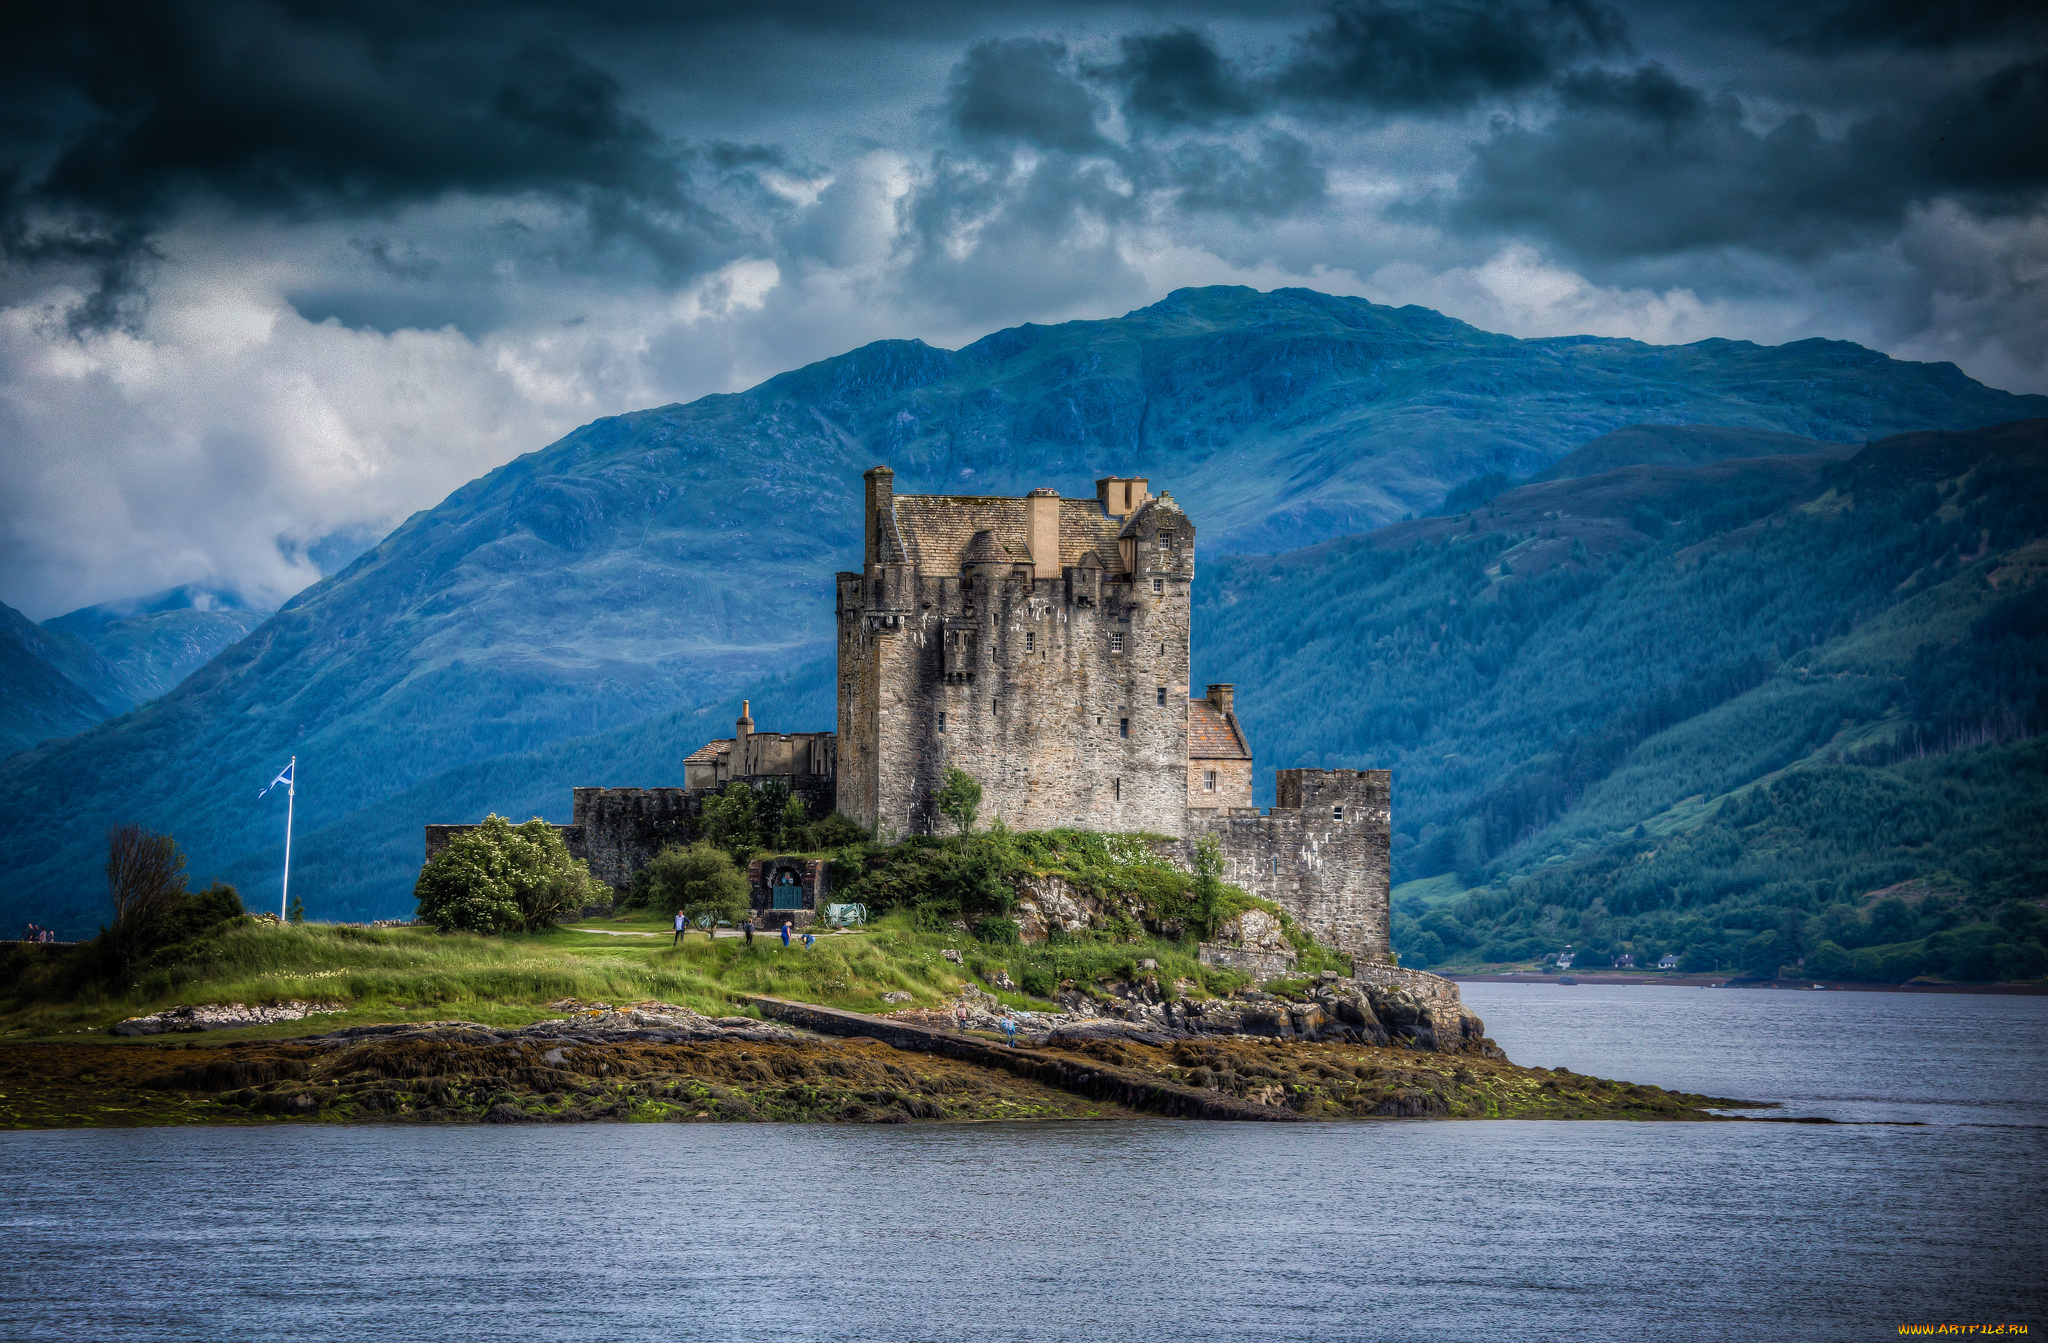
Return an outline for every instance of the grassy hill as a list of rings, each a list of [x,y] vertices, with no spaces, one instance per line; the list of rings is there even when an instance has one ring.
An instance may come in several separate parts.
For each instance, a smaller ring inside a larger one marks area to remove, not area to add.
[[[897,468],[899,489],[1018,493],[1043,484],[1084,495],[1096,474],[1147,472],[1201,520],[1205,552],[1284,550],[1373,526],[1435,505],[1453,483],[1492,472],[1524,477],[1599,435],[1642,421],[1709,423],[1849,444],[1906,428],[1966,428],[2048,410],[2048,400],[1988,390],[1947,365],[1908,364],[1838,341],[1763,347],[1721,340],[1674,348],[1595,338],[1524,341],[1486,333],[1420,308],[1395,309],[1303,291],[1187,290],[1119,319],[1002,331],[956,352],[884,341],[732,394],[597,421],[462,488],[302,595],[158,700],[79,735],[0,762],[0,863],[11,876],[0,919],[30,917],[80,930],[93,926],[103,828],[131,820],[176,833],[202,877],[265,868],[281,819],[253,794],[291,755],[299,756],[301,831],[339,840],[301,872],[315,917],[361,917],[405,906],[397,854],[429,815],[460,820],[462,794],[421,788],[470,763],[526,754],[737,694],[829,653],[832,573],[858,553],[858,472],[884,459]],[[776,728],[828,727],[829,714]]]
[[[1418,965],[1522,961],[1572,944],[1585,956],[1687,954],[1695,967],[1775,971],[1827,943],[1844,951],[1918,945],[1884,972],[1974,978],[2042,973],[2035,921],[2048,873],[2048,591],[2048,420],[1965,433],[1895,435],[1840,461],[1819,452],[1691,467],[1642,466],[1508,490],[1477,512],[1405,523],[1289,555],[1211,562],[1197,582],[1197,680],[1230,680],[1262,763],[1393,768],[1396,879],[1453,878],[1406,888],[1397,904],[1396,945]]]

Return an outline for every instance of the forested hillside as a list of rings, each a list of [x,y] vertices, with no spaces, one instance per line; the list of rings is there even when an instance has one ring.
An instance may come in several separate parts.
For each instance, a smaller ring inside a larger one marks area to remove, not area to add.
[[[1437,314],[1308,292],[1188,289],[1120,319],[1001,331],[956,352],[884,341],[732,394],[597,421],[462,488],[296,599],[158,700],[71,739],[0,761],[0,863],[9,874],[5,909],[75,929],[92,927],[106,826],[132,820],[175,833],[203,877],[263,864],[279,820],[253,793],[292,755],[300,758],[299,822],[307,835],[354,823],[359,851],[398,852],[428,816],[457,814],[456,796],[416,791],[468,763],[525,754],[724,697],[830,653],[833,572],[857,556],[861,470],[886,460],[902,490],[1019,493],[1042,484],[1086,496],[1096,475],[1143,472],[1199,518],[1204,555],[1292,548],[1434,507],[1450,484],[1490,472],[1526,477],[1594,438],[1636,422],[1709,423],[1847,444],[1905,428],[1968,428],[2048,410],[2048,400],[1985,389],[1949,365],[1908,364],[1843,342],[1805,341],[1773,348],[1720,340],[1673,348],[1595,337],[1524,341],[1482,332]],[[358,876],[310,860],[295,885],[316,917],[402,912],[408,887],[395,863]],[[408,793],[419,800],[410,816],[383,805]]]
[[[1474,513],[1410,522],[1286,556],[1209,563],[1197,582],[1197,680],[1230,680],[1262,764],[1374,765],[1395,770],[1396,880],[1449,876],[1403,892],[1395,940],[1416,963],[1502,962],[1574,947],[1585,956],[1689,954],[1695,966],[1773,970],[1819,950],[1877,947],[1861,968],[1893,977],[2037,967],[2038,940],[2017,934],[2048,886],[2048,580],[2048,420],[1970,433],[1897,435],[1843,460],[1819,453],[1690,467],[1640,467],[1508,490]]]

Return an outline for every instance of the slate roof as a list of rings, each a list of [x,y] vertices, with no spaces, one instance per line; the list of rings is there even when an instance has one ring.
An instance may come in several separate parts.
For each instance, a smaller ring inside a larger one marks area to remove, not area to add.
[[[702,745],[685,758],[684,764],[696,763],[701,764],[714,763],[719,756],[729,753],[732,745],[732,739],[717,739]]]
[[[1233,759],[1252,760],[1252,754],[1245,740],[1232,721],[1205,698],[1190,698],[1188,725],[1188,754],[1190,759]]]
[[[884,543],[922,574],[937,575],[957,573],[978,533],[987,531],[994,558],[1020,564],[1032,562],[1027,533],[1027,508],[1025,499],[995,496],[895,495],[888,526],[884,527]],[[1059,499],[1060,567],[1078,564],[1092,551],[1106,570],[1121,569],[1116,542],[1124,520],[1107,516],[1096,499]]]

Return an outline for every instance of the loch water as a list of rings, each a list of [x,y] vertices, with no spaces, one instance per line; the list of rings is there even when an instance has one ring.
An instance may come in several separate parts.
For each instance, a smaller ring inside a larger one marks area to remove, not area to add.
[[[12,1339],[1002,1340],[1876,1339],[1910,1324],[2048,1324],[2048,998],[1470,984],[1465,997],[1516,1061],[1782,1104],[1765,1115],[1830,1117],[1844,1124],[1413,1122],[1278,1126],[1186,1122],[874,1127],[728,1125],[508,1127],[297,1126],[0,1133],[0,1336]]]

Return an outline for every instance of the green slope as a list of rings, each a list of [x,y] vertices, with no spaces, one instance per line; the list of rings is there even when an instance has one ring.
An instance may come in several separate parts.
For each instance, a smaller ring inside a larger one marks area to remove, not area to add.
[[[70,736],[105,718],[108,710],[65,672],[64,665],[91,661],[91,649],[79,641],[43,630],[13,608],[0,604],[0,757],[11,755],[45,740]]]
[[[131,819],[175,832],[202,874],[240,869],[272,845],[277,819],[253,793],[290,755],[301,758],[300,823],[320,833],[468,762],[529,752],[735,693],[829,652],[833,573],[857,553],[859,471],[885,459],[897,468],[899,489],[1018,493],[1041,484],[1084,495],[1094,475],[1141,470],[1172,491],[1200,521],[1207,551],[1289,549],[1434,505],[1448,484],[1493,470],[1526,476],[1596,436],[1639,421],[1708,422],[1848,443],[1900,429],[1969,427],[2048,410],[2048,400],[1988,390],[1947,365],[1908,364],[1838,341],[1764,347],[1723,340],[1672,348],[1593,338],[1523,341],[1482,332],[1420,308],[1393,309],[1302,291],[1187,290],[1121,319],[1006,330],[957,352],[884,341],[733,394],[601,420],[469,484],[294,601],[156,701],[63,743],[30,750],[0,766],[0,863],[9,872],[8,905],[72,927],[90,927],[105,825]],[[310,866],[302,884],[313,913],[350,881]],[[404,903],[403,886],[381,886],[384,909]],[[376,836],[390,845],[423,817]]]
[[[1913,938],[1958,932],[1963,950],[1892,962],[1891,973],[1983,971],[2000,945],[2008,971],[2033,964],[2026,940],[1987,920],[2048,894],[2048,786],[2039,734],[2048,717],[2048,424],[2040,419],[1972,433],[1897,435],[1840,462],[1819,454],[1680,467],[1638,467],[1508,491],[1478,513],[1412,522],[1283,557],[1214,562],[1197,582],[1198,679],[1230,680],[1262,761],[1394,769],[1397,881],[1453,872],[1463,899],[1415,889],[1397,917],[1397,944],[1419,963],[1521,960],[1572,943],[1590,954],[1689,952],[1706,968],[1791,964],[1826,939],[1850,950],[1872,939],[1871,892],[1912,882]]]

